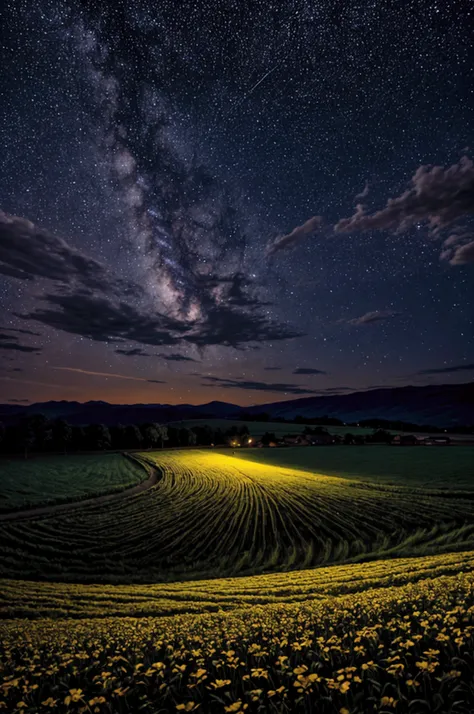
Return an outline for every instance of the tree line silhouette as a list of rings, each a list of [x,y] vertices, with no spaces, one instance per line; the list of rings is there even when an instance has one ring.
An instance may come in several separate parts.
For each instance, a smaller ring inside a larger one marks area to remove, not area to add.
[[[83,452],[92,451],[143,449],[151,448],[225,445],[235,438],[241,439],[250,433],[246,425],[239,427],[233,426],[226,430],[220,428],[214,429],[207,425],[194,426],[190,428],[184,426],[170,426],[152,422],[140,424],[108,426],[104,424],[91,424],[83,426],[72,426],[64,419],[60,418],[51,420],[43,415],[39,414],[21,418],[17,424],[9,425],[0,424],[0,452],[5,454],[22,453],[26,457],[31,453]]]

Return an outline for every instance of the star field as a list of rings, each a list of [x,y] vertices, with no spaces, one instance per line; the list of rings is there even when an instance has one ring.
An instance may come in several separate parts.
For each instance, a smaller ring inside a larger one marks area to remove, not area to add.
[[[474,168],[472,157],[474,118],[474,9],[471,3],[415,0],[406,3],[323,0],[187,2],[38,0],[35,4],[5,0],[0,9],[0,177],[0,400],[97,399],[125,402],[200,402],[217,399],[253,404],[296,394],[332,393],[381,385],[442,383],[472,379],[474,356]]]

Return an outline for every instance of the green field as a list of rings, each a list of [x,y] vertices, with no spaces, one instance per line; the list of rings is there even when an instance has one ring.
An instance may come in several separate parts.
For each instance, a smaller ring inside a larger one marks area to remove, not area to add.
[[[242,428],[240,427],[247,426],[251,435],[257,438],[261,437],[265,432],[269,432],[273,433],[278,437],[288,434],[301,434],[306,424],[298,424],[275,422],[249,422],[238,420],[216,419],[192,419],[182,421],[170,422],[169,426],[180,428],[182,427],[189,428],[196,426],[201,426],[208,425],[214,430],[219,429],[226,431],[233,427]],[[368,435],[372,433],[374,429],[360,427],[338,426],[327,426],[326,429],[331,433],[343,435],[347,433]],[[399,432],[393,431],[394,434]]]
[[[27,507],[78,500],[92,496],[121,490],[138,483],[147,477],[147,472],[137,464],[120,454],[105,454],[103,455],[86,455],[48,456],[31,459],[0,459],[0,513]]]
[[[251,435],[259,439],[266,432],[274,433],[278,438],[288,434],[301,434],[306,425],[301,424],[274,422],[260,422],[220,419],[192,419],[180,421],[170,422],[169,426],[180,428],[182,427],[189,428],[208,425],[214,430],[220,429],[224,432],[233,427],[240,427],[247,426]],[[369,427],[361,427],[346,425],[340,426],[326,425],[325,427],[330,433],[342,436],[348,433],[367,436],[373,433],[374,429]],[[448,434],[453,441],[460,442],[473,442],[474,436],[467,434]],[[391,434],[402,434],[406,432],[390,429]],[[426,433],[416,433],[420,437],[430,436],[432,434]],[[315,425],[307,425],[313,428]]]
[[[382,445],[363,446],[297,447],[254,449],[234,449],[232,454],[246,462],[250,461],[276,467],[282,466],[306,470],[352,480],[356,479],[373,483],[429,489],[474,490],[474,446],[444,447],[402,447]],[[229,453],[223,449],[221,453]]]
[[[398,484],[393,470],[392,485],[370,475],[370,481],[363,481],[357,474],[342,473],[340,478],[324,470],[289,467],[261,460],[297,458],[340,453],[348,466],[349,455],[358,453],[355,447],[249,451],[236,453],[207,450],[146,452],[141,458],[159,470],[160,478],[154,487],[138,495],[69,512],[22,521],[0,522],[0,576],[55,580],[85,580],[91,582],[154,582],[249,574],[395,556],[432,554],[474,548],[474,500],[461,471],[458,491],[452,481],[447,487],[444,471],[438,481],[443,490],[407,486],[403,473]],[[380,474],[389,473],[389,458],[408,459],[420,452],[430,459],[434,449],[405,450],[388,447],[361,447],[371,460],[377,457]],[[455,461],[464,449],[455,447],[441,451]],[[405,460],[407,473],[414,468]],[[376,461],[371,461],[372,472],[376,467]]]

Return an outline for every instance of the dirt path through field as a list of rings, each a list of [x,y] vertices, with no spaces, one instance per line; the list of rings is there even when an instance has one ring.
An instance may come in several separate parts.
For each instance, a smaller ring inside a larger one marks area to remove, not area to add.
[[[108,503],[139,494],[153,487],[159,480],[160,474],[158,469],[153,469],[151,475],[145,480],[131,487],[118,492],[100,495],[81,500],[65,503],[55,504],[29,508],[16,511],[4,514],[0,514],[0,524],[4,522],[22,520],[45,516],[60,514],[90,506],[95,506],[104,503]]]

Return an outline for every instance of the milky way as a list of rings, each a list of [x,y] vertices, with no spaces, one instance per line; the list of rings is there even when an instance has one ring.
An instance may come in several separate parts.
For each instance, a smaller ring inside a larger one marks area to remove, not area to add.
[[[153,377],[155,401],[235,398],[246,403],[287,395],[370,387],[372,383],[399,384],[465,380],[474,359],[474,279],[473,52],[474,15],[470,3],[412,2],[243,2],[82,2],[39,0],[35,3],[9,1],[1,6],[0,153],[0,298],[4,317],[0,326],[0,385],[8,398],[61,396],[136,401],[152,398],[143,386]],[[279,369],[279,382],[265,380],[265,371]],[[68,372],[80,381],[66,382]]]

